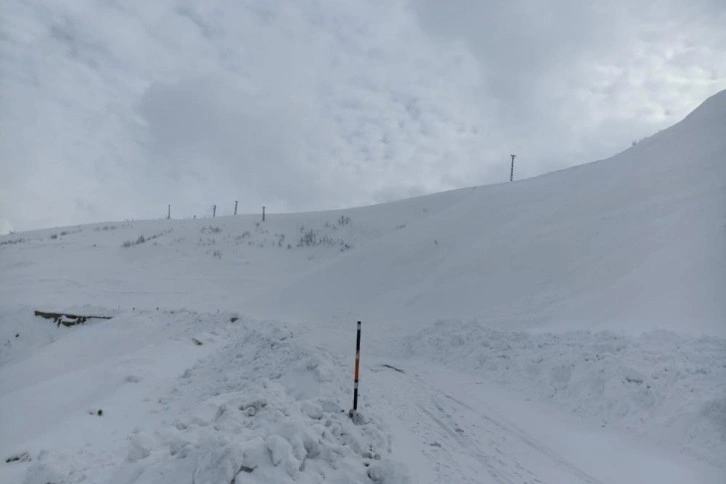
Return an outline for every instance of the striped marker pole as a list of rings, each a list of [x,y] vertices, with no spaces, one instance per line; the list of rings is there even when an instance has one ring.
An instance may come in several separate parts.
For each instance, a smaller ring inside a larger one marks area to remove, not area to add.
[[[354,414],[357,410],[358,392],[359,373],[360,357],[361,328],[361,321],[357,321],[357,326],[356,352],[355,361],[354,386],[353,411]]]

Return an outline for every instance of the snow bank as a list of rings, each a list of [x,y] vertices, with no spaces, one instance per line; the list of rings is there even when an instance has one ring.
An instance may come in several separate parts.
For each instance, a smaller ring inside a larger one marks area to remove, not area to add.
[[[695,338],[664,331],[647,332],[637,337],[605,332],[582,331],[557,334],[539,334],[496,330],[475,322],[464,323],[458,320],[440,320],[431,328],[419,333],[403,345],[410,355],[434,360],[521,392],[534,399],[546,401],[605,427],[612,427],[686,451],[715,465],[726,468],[726,340],[710,337]]]
[[[228,483],[312,483],[317,482],[358,483],[408,483],[407,469],[387,458],[391,451],[389,431],[379,418],[363,410],[354,422],[348,415],[350,389],[350,364],[343,365],[322,348],[310,348],[298,340],[288,328],[276,323],[243,322],[220,325],[213,332],[229,342],[181,373],[168,392],[157,399],[154,425],[135,428],[129,436],[125,456],[119,464],[110,456],[70,456],[61,449],[44,449],[28,468],[23,484],[71,484],[107,473],[104,481],[112,484],[179,483],[209,484]]]

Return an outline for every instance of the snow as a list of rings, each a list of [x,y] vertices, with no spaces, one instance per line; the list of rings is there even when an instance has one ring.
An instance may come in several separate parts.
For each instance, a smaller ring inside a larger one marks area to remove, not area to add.
[[[726,93],[717,94],[682,122],[607,160],[512,184],[470,188],[376,206],[318,213],[249,215],[211,219],[130,221],[36,231],[0,237],[0,483],[255,483],[614,482],[723,482],[726,450],[726,163]],[[360,411],[351,419],[355,322],[363,320]],[[37,310],[112,317],[67,327],[32,315]]]
[[[415,464],[410,471],[416,474],[414,482],[555,482],[559,483],[640,482],[678,483],[687,482],[721,482],[723,471],[716,468],[710,469],[678,452],[667,452],[625,434],[612,432],[597,425],[572,425],[572,417],[534,400],[524,399],[520,393],[503,391],[483,381],[479,376],[443,369],[425,362],[404,360],[397,362],[405,374],[386,370],[378,363],[387,359],[374,362],[370,379],[379,393],[376,397],[395,423],[392,429],[394,441],[405,444],[394,449],[394,453]]]
[[[718,466],[726,452],[726,356],[724,340],[680,335],[664,331],[648,332],[633,338],[609,332],[589,331],[541,334],[494,330],[477,322],[440,321],[411,338],[401,350],[403,354],[441,363],[476,377],[519,392],[534,401],[549,401],[555,406],[608,428],[612,427],[630,435],[643,436],[676,450],[683,449]]]
[[[297,342],[293,332],[278,323],[232,320],[229,314],[157,313],[120,314],[89,329],[80,327],[52,344],[42,347],[34,357],[2,366],[3,437],[0,448],[7,455],[19,446],[36,456],[28,467],[24,483],[67,482],[183,482],[191,475],[195,483],[231,482],[237,474],[245,473],[244,482],[366,482],[368,466],[377,469],[381,483],[387,474],[379,469],[391,449],[384,422],[363,412],[356,424],[347,416],[347,379],[335,369],[343,364],[320,348],[312,350]],[[203,345],[193,343],[195,336]],[[52,361],[64,361],[54,367]]]

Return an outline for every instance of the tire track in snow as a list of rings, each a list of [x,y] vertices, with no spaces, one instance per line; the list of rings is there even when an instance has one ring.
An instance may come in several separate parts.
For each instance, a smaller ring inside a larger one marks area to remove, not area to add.
[[[513,480],[496,469],[491,463],[491,458],[483,453],[478,447],[467,441],[464,436],[459,434],[435,415],[418,403],[417,407],[452,438],[458,445],[460,451],[473,457],[484,467],[486,471],[497,483],[510,484],[516,484]],[[477,451],[472,453],[472,448]]]
[[[584,483],[591,484],[603,484],[601,481],[582,470],[578,467],[566,460],[550,448],[540,442],[516,425],[510,422],[505,422],[491,418],[483,412],[474,408],[458,399],[448,394],[443,394],[445,398],[450,400],[462,407],[479,416],[504,431],[517,436],[520,440],[533,449],[547,456],[559,466],[574,475],[578,476]]]
[[[427,400],[428,395],[412,385],[408,378],[403,381],[399,380],[394,372],[388,369],[369,368],[380,376],[373,386],[382,392],[374,398],[389,407],[385,413],[393,417],[394,421],[403,423],[404,435],[398,432],[398,442],[394,439],[394,448],[398,445],[403,445],[409,453],[412,448],[419,448],[413,453],[426,457],[420,464],[415,466],[418,471],[422,471],[422,467],[429,467],[432,472],[424,472],[419,477],[421,482],[439,483],[444,482],[455,484],[463,483],[472,484],[498,483],[513,484],[508,480],[503,480],[495,470],[488,469],[477,456],[471,456],[467,447],[458,434],[445,423],[421,404],[411,404],[409,400],[424,401],[431,405]],[[410,440],[410,445],[403,444],[403,440]],[[489,474],[492,479],[485,479]],[[405,433],[409,438],[404,438]]]
[[[398,411],[398,416],[412,432],[420,437],[430,437],[432,433],[447,443],[448,449],[443,446],[436,446],[439,452],[425,452],[428,457],[436,460],[436,469],[440,474],[437,481],[441,482],[444,477],[450,482],[457,478],[465,480],[456,482],[472,482],[472,475],[476,477],[475,482],[481,482],[485,474],[491,477],[492,482],[508,484],[540,484],[565,482],[561,479],[545,478],[537,470],[542,461],[551,463],[546,467],[547,474],[552,474],[552,467],[568,482],[587,484],[603,484],[600,480],[590,475],[514,424],[495,417],[438,388],[409,371],[405,373],[379,370],[373,370],[395,390],[386,394],[403,396],[390,401],[395,408],[410,406],[410,400],[416,401],[416,413]],[[456,467],[465,466],[472,473],[464,473],[459,467],[456,478],[450,473],[451,467],[442,462],[442,457],[455,463]],[[421,429],[421,416],[430,423]],[[530,463],[519,462],[523,458],[529,458]],[[431,431],[431,424],[438,430]],[[406,402],[398,400],[406,396]]]

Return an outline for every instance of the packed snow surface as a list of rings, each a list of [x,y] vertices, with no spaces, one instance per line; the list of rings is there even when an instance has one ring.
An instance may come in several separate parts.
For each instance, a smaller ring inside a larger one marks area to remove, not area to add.
[[[525,483],[722,482],[726,467],[726,102],[724,91],[711,98],[685,120],[610,159],[521,182],[465,189],[375,206],[319,213],[250,215],[209,219],[132,221],[49,229],[0,237],[0,482],[17,483],[351,483]],[[363,320],[360,410],[351,418],[355,321]],[[112,317],[68,326],[73,321],[35,318],[34,310]]]

